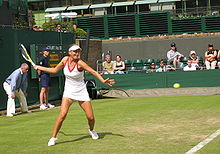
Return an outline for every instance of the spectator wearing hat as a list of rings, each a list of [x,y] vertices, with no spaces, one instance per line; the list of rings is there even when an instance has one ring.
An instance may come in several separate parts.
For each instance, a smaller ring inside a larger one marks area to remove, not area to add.
[[[168,64],[169,65],[173,64],[175,68],[176,68],[176,67],[180,62],[181,58],[184,57],[183,55],[178,52],[177,51],[176,45],[173,41],[173,43],[171,43],[170,51],[167,52]]]
[[[198,69],[200,68],[199,65],[199,61],[198,56],[197,56],[195,51],[192,50],[192,52],[191,50],[188,58],[188,62],[192,62],[190,63]]]
[[[40,110],[44,110],[48,108],[52,108],[55,106],[48,103],[48,99],[49,87],[51,83],[50,82],[50,74],[46,72],[38,70],[38,74],[41,87],[40,96],[39,94],[40,106]],[[39,65],[44,67],[48,67],[50,66],[49,63],[49,52],[50,50],[48,48],[44,48],[42,51],[42,57],[40,57],[39,61]]]
[[[154,62],[150,64],[149,69],[145,72],[147,73],[156,72],[156,66]]]
[[[205,58],[206,60],[205,61],[206,69],[215,69],[217,62],[216,57],[217,59],[217,52],[214,50],[213,45],[214,44],[208,44],[208,49],[205,53]]]

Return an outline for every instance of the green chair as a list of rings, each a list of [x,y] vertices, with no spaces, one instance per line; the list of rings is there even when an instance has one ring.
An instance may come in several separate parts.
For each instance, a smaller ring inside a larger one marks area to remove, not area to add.
[[[148,67],[151,63],[155,62],[155,60],[150,58],[149,60],[148,58],[146,63]]]
[[[160,68],[160,65],[156,65],[155,68],[156,69]]]
[[[199,61],[199,65],[203,66],[202,65],[204,64],[204,60],[203,57],[199,56],[197,56],[197,57]]]
[[[148,59],[143,59],[145,60],[141,60],[143,61],[143,65],[146,66],[147,64]]]
[[[163,61],[166,65],[167,63],[167,58],[162,58]]]
[[[129,71],[132,71],[137,70],[137,67],[132,66]]]
[[[184,63],[177,65],[177,68],[183,68],[187,65],[186,64],[182,64]]]
[[[203,61],[204,60],[202,56],[197,56],[197,57],[199,61]]]
[[[149,66],[144,66],[143,65],[142,70],[148,70],[149,68]]]
[[[136,70],[142,70],[143,71],[149,69],[149,66],[140,66],[136,68],[138,69]]]
[[[131,67],[132,65],[132,61],[130,60],[124,60],[125,66],[127,67]]]
[[[183,57],[182,59],[181,57],[181,62],[186,63],[187,63],[188,59],[188,57]]]
[[[174,65],[169,65],[169,66],[174,68]]]
[[[127,71],[131,70],[132,67],[130,66],[126,67],[125,66],[125,71]]]
[[[176,69],[177,67],[177,70],[183,70],[183,68],[188,64],[182,64],[184,63],[177,65]]]
[[[160,59],[156,59],[155,63],[157,64],[155,65],[159,65],[161,60]]]
[[[136,67],[143,66],[143,60],[139,59],[137,59],[133,61],[132,66]]]

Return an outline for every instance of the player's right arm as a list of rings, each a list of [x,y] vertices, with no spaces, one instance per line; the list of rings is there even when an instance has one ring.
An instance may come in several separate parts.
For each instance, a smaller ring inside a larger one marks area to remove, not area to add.
[[[63,58],[56,67],[52,68],[45,67],[37,65],[33,68],[36,70],[39,70],[50,73],[54,74],[57,73],[64,67],[65,63],[66,62],[68,57],[67,56]]]

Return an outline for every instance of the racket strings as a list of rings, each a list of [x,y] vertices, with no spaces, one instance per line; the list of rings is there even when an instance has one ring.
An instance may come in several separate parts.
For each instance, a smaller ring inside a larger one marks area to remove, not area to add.
[[[28,56],[25,50],[23,49],[21,49],[22,55],[25,60],[30,61]]]
[[[35,64],[32,60],[31,58],[27,52],[27,51],[23,44],[20,44],[20,48],[22,56],[25,60],[30,62],[34,67],[35,65]]]

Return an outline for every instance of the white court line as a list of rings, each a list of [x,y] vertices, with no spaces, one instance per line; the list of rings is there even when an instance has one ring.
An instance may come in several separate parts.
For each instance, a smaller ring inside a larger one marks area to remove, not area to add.
[[[220,129],[217,130],[217,131],[212,134],[204,140],[195,146],[191,149],[184,154],[192,154],[198,151],[199,150],[214,139],[215,138],[220,135]]]

